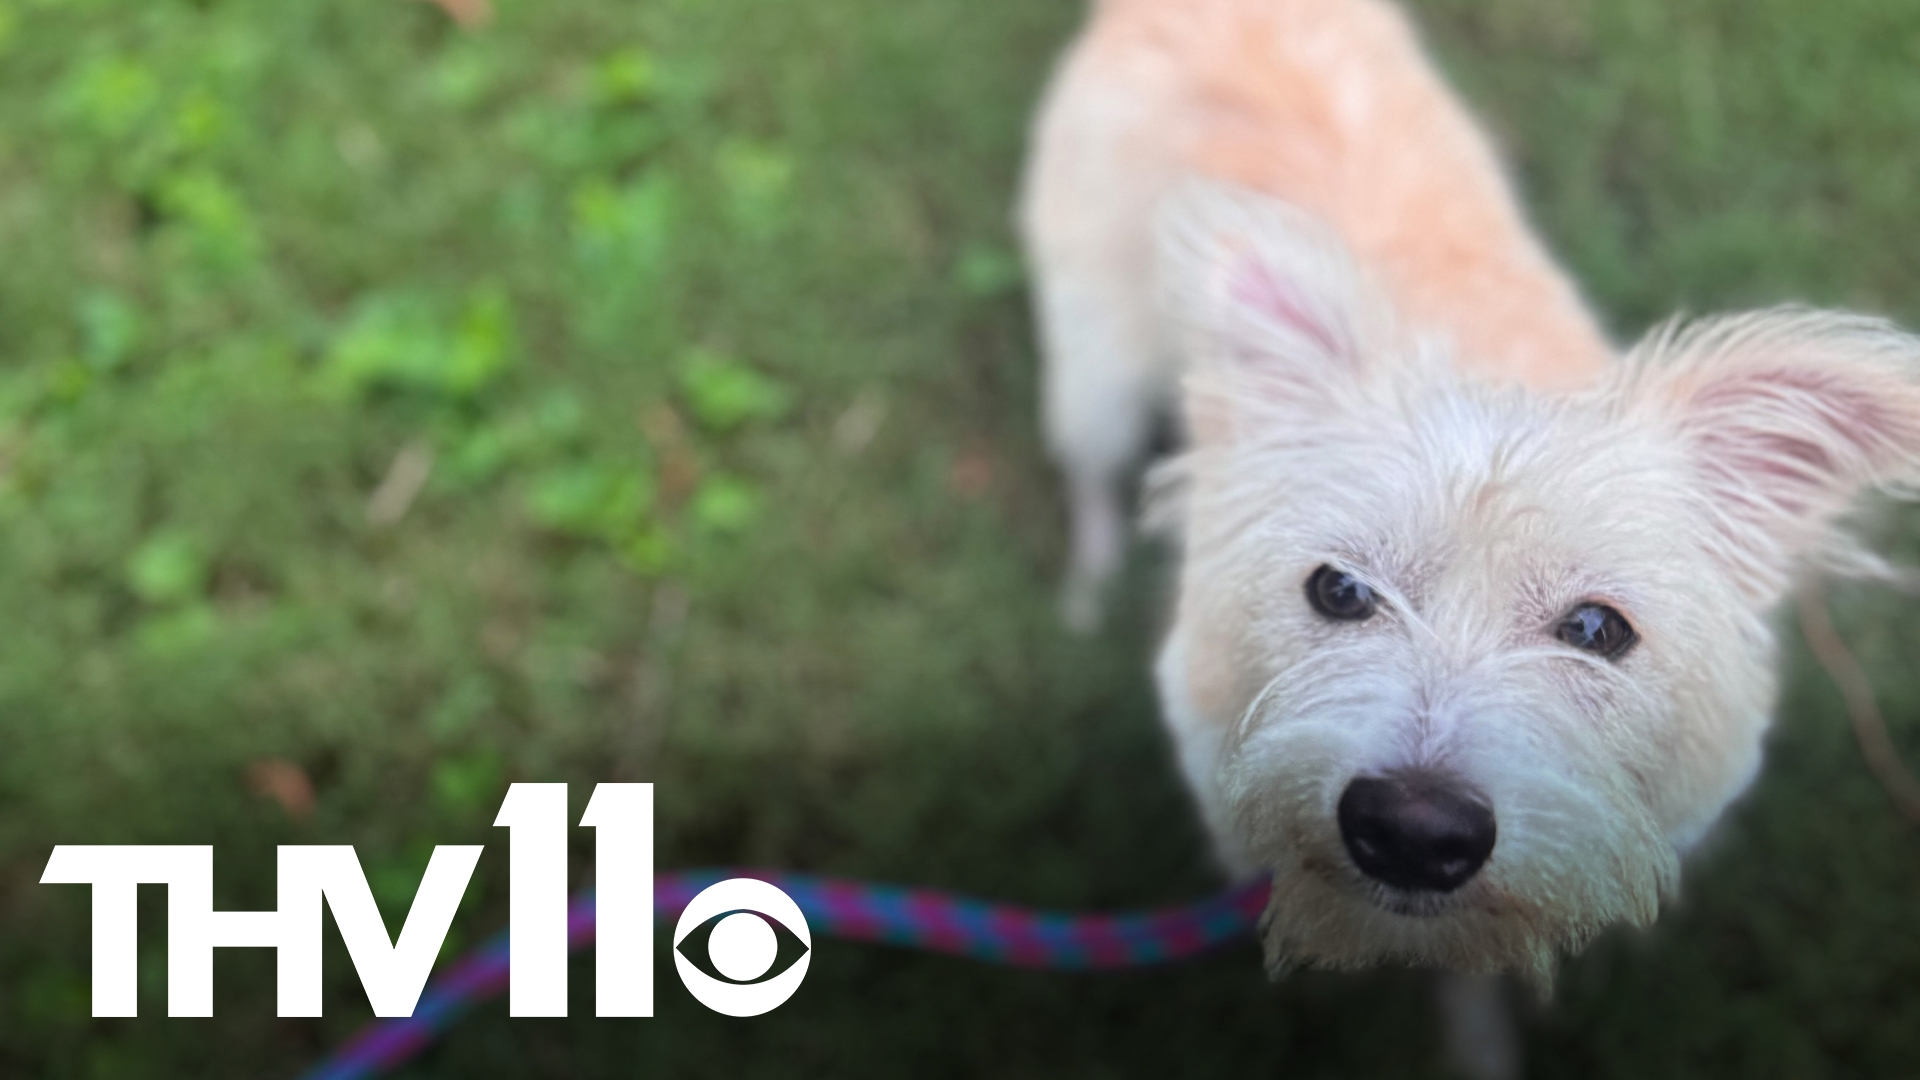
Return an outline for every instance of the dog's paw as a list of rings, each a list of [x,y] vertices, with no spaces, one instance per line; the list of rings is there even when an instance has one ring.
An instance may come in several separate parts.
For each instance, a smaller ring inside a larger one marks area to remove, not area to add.
[[[1468,1080],[1516,1080],[1522,1073],[1521,1040],[1500,976],[1441,973],[1437,986],[1439,1009],[1444,1031],[1445,1062],[1454,1074]]]

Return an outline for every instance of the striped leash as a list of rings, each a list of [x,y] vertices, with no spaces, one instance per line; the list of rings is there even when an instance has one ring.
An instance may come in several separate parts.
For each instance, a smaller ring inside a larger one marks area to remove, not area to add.
[[[658,874],[654,888],[656,918],[672,920],[703,888],[732,877],[754,877],[776,885],[798,904],[814,933],[963,956],[1016,967],[1090,971],[1137,967],[1182,960],[1251,933],[1266,902],[1269,884],[1262,879],[1189,904],[1130,913],[1086,914],[1047,912],[922,889],[775,872],[710,870]],[[504,931],[462,958],[426,988],[410,1017],[377,1019],[345,1043],[330,1059],[306,1073],[302,1080],[365,1080],[396,1068],[428,1045],[473,1006],[502,992],[508,984],[508,938]],[[569,907],[568,938],[572,950],[594,941],[594,903],[591,891],[582,891]]]

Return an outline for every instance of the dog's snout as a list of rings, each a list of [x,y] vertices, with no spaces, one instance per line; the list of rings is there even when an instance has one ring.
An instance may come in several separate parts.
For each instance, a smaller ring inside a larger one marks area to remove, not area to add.
[[[1490,807],[1454,782],[1428,774],[1403,774],[1376,778],[1363,777],[1352,780],[1338,803],[1337,816],[1341,837],[1353,863],[1367,876],[1398,889],[1448,893],[1468,881],[1486,862],[1496,843],[1496,822]]]

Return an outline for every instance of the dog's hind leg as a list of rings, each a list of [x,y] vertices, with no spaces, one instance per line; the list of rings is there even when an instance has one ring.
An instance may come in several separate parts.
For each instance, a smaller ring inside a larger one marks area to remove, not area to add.
[[[1157,413],[1170,393],[1172,359],[1162,340],[1150,231],[1155,203],[1168,184],[1172,164],[1153,118],[1166,106],[1159,75],[1108,65],[1082,51],[1066,57],[1040,110],[1022,192],[1020,226],[1034,281],[1034,298],[1043,365],[1043,421],[1047,443],[1067,485],[1072,540],[1062,604],[1066,624],[1084,632],[1100,625],[1105,587],[1123,563],[1128,539],[1124,489],[1147,451]]]
[[[1101,624],[1105,588],[1124,561],[1129,532],[1125,510],[1125,487],[1147,449],[1160,389],[1152,364],[1152,299],[1119,268],[1070,267],[1057,270],[1040,283],[1037,297],[1045,352],[1044,417],[1046,440],[1066,484],[1071,535],[1069,561],[1061,599],[1063,619],[1070,628],[1089,633]]]

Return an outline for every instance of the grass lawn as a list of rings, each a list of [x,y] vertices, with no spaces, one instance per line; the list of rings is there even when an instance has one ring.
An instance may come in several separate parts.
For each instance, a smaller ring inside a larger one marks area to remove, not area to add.
[[[166,1020],[160,889],[143,888],[141,1019],[90,1020],[85,890],[36,884],[53,843],[214,843],[219,907],[271,908],[275,844],[355,843],[394,926],[434,843],[489,843],[446,955],[505,925],[506,852],[492,817],[509,781],[572,780],[576,817],[594,780],[655,781],[662,867],[753,864],[919,883],[1052,907],[1118,907],[1191,898],[1217,885],[1157,727],[1147,674],[1165,569],[1141,551],[1110,634],[1073,641],[1051,615],[1063,522],[1034,430],[1034,359],[1008,211],[1028,107],[1080,9],[1076,0],[502,0],[490,25],[464,31],[433,6],[396,0],[0,0],[0,806],[0,1076],[291,1078],[368,1016],[344,950],[330,942],[326,1019],[276,1019],[270,953],[222,951],[213,1020]],[[1425,0],[1416,7],[1438,53],[1508,146],[1540,223],[1622,337],[1665,314],[1799,298],[1920,319],[1920,7],[1880,0]],[[656,1020],[514,1020],[492,1004],[404,1076],[1431,1075],[1438,1041],[1420,975],[1263,977],[1251,944],[1175,969],[1113,976],[1038,975],[829,940],[794,1000],[756,1021],[709,1014],[662,967]],[[1615,934],[1565,968],[1559,998],[1527,1031],[1535,1076],[1903,1076],[1920,1068],[1920,839],[1867,776],[1830,687],[1797,646],[1767,775],[1691,868],[1684,899],[1651,934]],[[1920,761],[1920,622],[1906,601],[1841,590],[1841,624],[1877,682],[1899,745]],[[1889,515],[1886,544],[1915,555],[1920,517]],[[591,1013],[591,960],[574,964],[574,1012]],[[576,829],[575,873],[586,878],[593,834]]]

